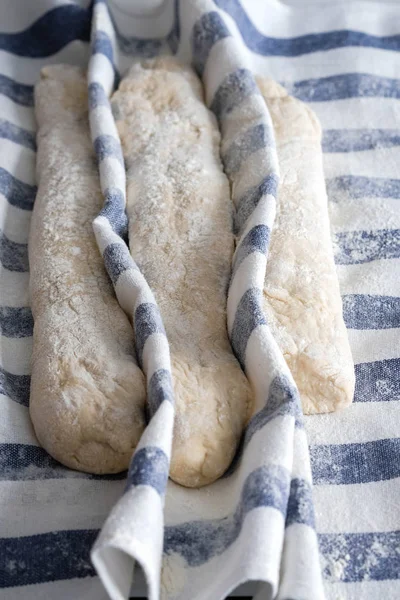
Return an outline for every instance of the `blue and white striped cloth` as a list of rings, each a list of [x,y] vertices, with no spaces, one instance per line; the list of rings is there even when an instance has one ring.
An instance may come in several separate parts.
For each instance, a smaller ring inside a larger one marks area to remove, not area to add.
[[[275,78],[316,111],[324,129],[323,145],[335,254],[357,376],[355,403],[343,413],[305,418],[314,483],[313,492],[326,598],[399,598],[400,590],[399,436],[400,362],[400,226],[398,165],[400,133],[395,124],[400,116],[400,30],[396,3],[350,1],[345,3],[238,0],[166,2],[150,16],[141,14],[138,6],[122,0],[110,2],[111,22],[106,4],[48,0],[32,3],[17,0],[0,5],[0,148],[0,392],[3,405],[0,456],[0,598],[105,598],[88,555],[112,506],[122,497],[97,543],[98,568],[127,595],[133,564],[110,551],[110,542],[138,557],[145,568],[152,595],[156,598],[160,567],[165,597],[222,598],[239,582],[249,579],[269,580],[281,598],[299,598],[300,584],[310,588],[301,597],[318,598],[318,571],[309,571],[315,537],[307,467],[307,448],[295,391],[271,339],[265,346],[277,371],[253,372],[251,357],[268,333],[257,307],[257,292],[263,280],[241,277],[241,262],[265,259],[266,236],[246,236],[251,229],[272,223],[276,178],[266,178],[257,196],[235,199],[238,209],[259,201],[247,224],[237,221],[241,237],[229,299],[230,333],[235,350],[256,385],[260,410],[269,394],[269,405],[250,423],[241,459],[228,478],[194,493],[168,482],[164,512],[162,508],[172,420],[171,388],[168,384],[168,353],[155,308],[141,321],[140,306],[154,306],[153,297],[123,247],[124,172],[105,137],[98,142],[102,188],[107,202],[94,227],[101,250],[109,246],[109,266],[122,259],[122,270],[110,271],[120,302],[135,319],[137,343],[148,378],[153,417],[133,461],[124,495],[124,476],[87,476],[59,466],[38,446],[27,415],[32,322],[28,297],[27,233],[35,191],[35,146],[32,87],[44,63],[88,64],[90,28],[94,39],[90,65],[91,129],[95,141],[101,135],[116,137],[106,99],[134,57],[171,52],[192,63],[203,79],[209,106],[216,112],[224,139],[230,139],[237,103],[248,102],[252,118],[269,127],[268,117],[252,89],[252,71]],[[266,154],[265,177],[276,172],[270,155]],[[157,328],[151,332],[143,326],[153,319]],[[263,587],[258,598],[269,598],[269,589]],[[238,323],[237,314],[254,316]],[[261,338],[249,334],[257,326]],[[242,69],[240,78],[230,75]]]
[[[239,238],[233,262],[233,273],[228,296],[228,330],[234,350],[255,391],[256,412],[248,426],[237,462],[224,479],[207,490],[210,500],[205,499],[203,491],[180,490],[176,499],[171,482],[172,508],[164,513],[164,496],[167,482],[173,423],[173,397],[168,346],[161,318],[153,296],[129,254],[129,250],[122,238],[124,233],[125,177],[122,153],[108,98],[115,82],[118,41],[108,7],[103,1],[95,2],[92,25],[92,55],[89,67],[90,119],[92,136],[99,163],[101,185],[105,200],[104,209],[94,223],[95,234],[120,303],[133,320],[139,362],[147,377],[148,402],[153,416],[131,462],[125,494],[108,519],[92,554],[94,564],[111,597],[120,600],[128,596],[135,558],[145,572],[151,600],[160,598],[160,574],[162,568],[161,592],[165,598],[197,599],[203,597],[222,598],[246,580],[267,581],[274,597],[322,599],[323,595],[311,492],[311,472],[298,391],[263,315],[262,302],[268,244],[275,215],[275,199],[278,182],[278,165],[270,116],[239,43],[229,31],[214,2],[193,0],[175,7],[175,23],[179,23],[179,38],[170,42],[171,49],[182,59],[193,63],[205,86],[206,101],[220,124],[227,165],[238,141],[261,125],[269,141],[257,170],[251,169],[252,152],[239,157],[250,173],[244,185],[237,174],[239,169],[229,169],[236,208],[235,225]],[[204,585],[205,576],[211,577],[212,583]],[[187,503],[196,508],[188,511],[184,508]],[[169,590],[168,581],[175,584]]]

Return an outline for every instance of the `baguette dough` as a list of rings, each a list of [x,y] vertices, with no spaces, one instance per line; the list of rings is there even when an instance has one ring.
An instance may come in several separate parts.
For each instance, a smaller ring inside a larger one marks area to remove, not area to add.
[[[354,368],[348,337],[342,314],[342,304],[331,242],[327,198],[323,170],[320,125],[314,113],[303,103],[289,96],[282,86],[271,80],[259,78],[258,84],[271,114],[275,133],[281,176],[278,198],[277,214],[272,234],[264,288],[264,307],[275,338],[287,362],[300,392],[304,414],[329,412],[347,406],[353,399],[355,381]]]
[[[94,238],[92,222],[102,205],[96,162],[89,133],[87,109],[87,86],[85,76],[75,67],[61,65],[44,68],[35,90],[36,114],[39,127],[38,140],[37,171],[39,187],[33,213],[29,243],[30,289],[34,326],[30,412],[37,437],[45,449],[56,459],[72,468],[93,473],[113,473],[126,469],[144,427],[145,384],[143,374],[135,362],[133,330],[115,297]]]
[[[176,405],[176,413],[170,477],[184,486],[196,487],[210,483],[222,475],[231,462],[252,407],[252,394],[247,380],[232,352],[227,333],[226,314],[227,290],[230,275],[234,242],[229,184],[223,172],[219,156],[220,137],[214,116],[204,106],[200,82],[191,69],[180,65],[175,59],[164,57],[135,64],[112,98],[113,110],[123,147],[128,177],[127,186],[130,245],[132,254],[153,290],[160,309],[170,346]]]

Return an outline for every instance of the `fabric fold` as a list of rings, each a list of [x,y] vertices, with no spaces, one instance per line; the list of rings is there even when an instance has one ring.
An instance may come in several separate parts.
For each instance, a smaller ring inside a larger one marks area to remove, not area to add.
[[[240,584],[252,580],[266,583],[273,596],[281,600],[304,597],[310,600],[322,600],[323,593],[311,490],[311,471],[298,391],[284,359],[272,335],[262,310],[262,296],[269,241],[275,215],[279,170],[270,115],[248,66],[240,41],[231,33],[222,13],[211,0],[193,0],[174,4],[174,32],[157,46],[157,52],[165,51],[167,46],[183,61],[191,63],[203,81],[206,103],[218,120],[224,146],[244,138],[257,145],[261,134],[268,141],[262,160],[243,177],[228,152],[222,159],[230,180],[236,213],[237,243],[228,298],[228,331],[233,349],[255,392],[255,409],[234,462],[223,478],[205,489],[185,489],[167,481],[173,425],[173,402],[168,345],[153,295],[130,255],[125,240],[125,172],[120,163],[121,149],[109,102],[120,51],[107,4],[101,0],[94,3],[91,56],[88,83],[91,94],[90,111],[91,134],[98,156],[101,185],[105,200],[104,208],[93,224],[97,241],[121,305],[133,320],[139,361],[146,375],[152,416],[131,462],[126,491],[109,516],[92,550],[92,561],[112,600],[127,598],[135,559],[145,572],[150,599],[222,599]]]

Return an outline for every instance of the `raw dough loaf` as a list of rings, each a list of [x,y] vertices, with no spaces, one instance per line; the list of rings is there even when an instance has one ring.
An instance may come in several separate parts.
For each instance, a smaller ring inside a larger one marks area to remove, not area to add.
[[[219,156],[220,137],[214,116],[204,106],[200,81],[189,68],[181,66],[175,59],[165,57],[135,64],[112,98],[112,105],[123,147],[127,170],[128,215],[131,252],[154,292],[160,309],[170,345],[176,404],[176,414],[170,476],[175,482],[192,487],[208,484],[222,475],[231,462],[252,407],[252,396],[249,384],[232,352],[227,333],[226,316],[227,288],[229,280],[234,242],[229,184],[223,172]]]
[[[43,447],[55,458],[69,467],[94,473],[110,473],[125,470],[144,427],[145,384],[143,374],[135,362],[133,330],[115,297],[96,244],[91,224],[102,205],[97,169],[88,127],[86,79],[78,68],[67,66],[53,66],[42,69],[41,78],[35,89],[36,115],[39,127],[37,165],[39,188],[34,208],[29,242],[30,288],[34,327],[30,411],[36,434]]]
[[[286,359],[300,392],[304,414],[329,412],[347,406],[353,399],[355,381],[353,361],[342,313],[342,304],[334,261],[330,232],[327,199],[323,170],[320,125],[315,115],[306,105],[290,96],[280,85],[268,79],[260,78],[258,84],[270,111],[275,132],[281,176],[278,198],[277,214],[272,234],[264,288],[264,307],[275,337]]]

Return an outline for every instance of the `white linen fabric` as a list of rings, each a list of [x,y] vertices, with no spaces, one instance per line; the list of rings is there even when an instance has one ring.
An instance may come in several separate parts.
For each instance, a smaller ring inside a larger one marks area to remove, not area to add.
[[[257,2],[253,0],[171,0],[145,14],[139,4],[120,1],[87,3],[42,0],[33,4],[18,0],[0,5],[0,283],[0,392],[4,410],[0,431],[0,598],[105,598],[89,554],[111,598],[128,598],[135,558],[144,569],[150,598],[224,598],[239,584],[253,579],[262,582],[257,598],[323,598],[311,489],[311,471],[322,572],[327,598],[398,598],[400,590],[399,575],[400,512],[395,497],[399,490],[400,308],[400,230],[398,162],[400,133],[395,124],[400,112],[400,35],[395,2]],[[167,341],[154,299],[125,245],[125,172],[120,167],[120,147],[107,98],[134,58],[172,52],[194,67],[204,82],[207,105],[215,112],[224,138],[242,110],[265,129],[271,128],[268,114],[254,84],[253,73],[274,77],[317,112],[324,131],[323,146],[335,255],[356,370],[355,404],[342,413],[302,418],[296,388],[265,322],[259,303],[279,173],[273,146],[269,141],[263,167],[243,197],[235,198],[237,230],[240,236],[228,302],[228,328],[234,350],[256,390],[257,412],[248,426],[237,460],[223,479],[201,490],[187,490],[167,481],[173,414],[173,401]],[[28,294],[27,234],[35,193],[35,129],[32,88],[43,65],[60,61],[89,67],[90,122],[106,204],[93,226],[120,304],[133,319],[138,357],[147,377],[152,416],[126,476],[91,476],[68,470],[51,459],[38,445],[29,420],[29,366],[32,326]],[[239,269],[239,263],[254,251],[262,258],[254,272]]]

